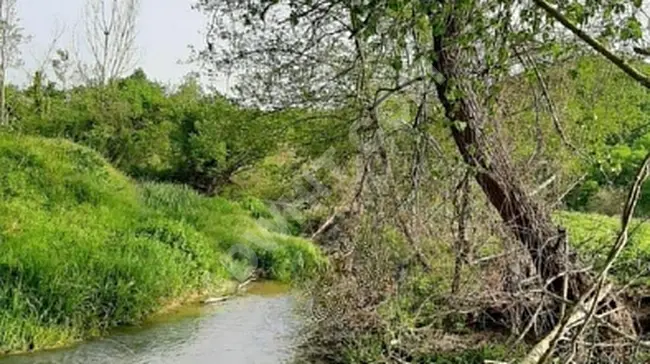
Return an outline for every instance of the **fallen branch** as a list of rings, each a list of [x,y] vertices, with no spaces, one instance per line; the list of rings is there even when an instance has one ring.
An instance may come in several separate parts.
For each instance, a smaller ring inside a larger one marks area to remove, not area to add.
[[[339,211],[335,211],[318,229],[315,233],[313,233],[310,239],[313,240],[324,232],[330,227],[332,226],[335,220],[339,214],[340,213]]]
[[[530,194],[529,192],[529,197],[535,196],[536,195],[540,192],[547,187],[556,180],[557,176],[556,174],[555,174],[546,180],[533,191]]]
[[[204,299],[202,303],[205,304],[213,304],[225,301],[231,298],[232,296],[229,295],[229,296],[216,297]]]
[[[587,312],[583,307],[588,307],[599,302],[608,295],[611,290],[611,285],[607,285],[606,289],[601,290],[600,295],[579,303],[573,307],[570,314],[567,317],[562,323],[554,328],[543,340],[539,341],[520,363],[521,364],[535,364],[542,363],[548,355],[548,353],[552,351],[560,338],[564,336],[568,330],[578,324],[587,317]]]
[[[254,276],[239,284],[236,289],[237,292],[241,291],[241,290],[251,283],[256,280],[256,276],[255,278]]]

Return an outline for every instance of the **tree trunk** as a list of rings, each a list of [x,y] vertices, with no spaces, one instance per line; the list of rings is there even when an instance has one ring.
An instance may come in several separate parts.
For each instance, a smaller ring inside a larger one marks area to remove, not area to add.
[[[1,77],[0,84],[0,125],[8,125],[6,106],[6,67],[4,65],[0,65],[0,79]]]
[[[529,197],[510,162],[508,154],[495,143],[490,144],[483,132],[483,127],[488,120],[485,110],[472,85],[472,75],[467,71],[471,63],[468,52],[459,43],[462,33],[461,29],[467,27],[458,19],[469,18],[461,14],[452,14],[447,20],[444,35],[433,34],[433,45],[435,58],[433,62],[434,72],[439,73],[444,77],[444,81],[437,82],[436,86],[439,99],[443,105],[447,119],[451,122],[451,132],[456,145],[466,164],[473,168],[476,181],[509,229],[525,247],[529,253],[540,277],[546,282],[552,280],[548,288],[552,292],[560,296],[564,294],[564,280],[560,276],[568,270],[565,249],[566,234],[563,229],[554,225],[549,214]],[[589,286],[592,279],[588,273],[573,273],[570,277],[567,298],[576,301]]]
[[[454,246],[455,258],[454,270],[451,290],[452,294],[457,294],[460,289],[462,270],[464,263],[470,250],[470,244],[467,235],[467,223],[469,219],[470,187],[470,172],[468,169],[465,173],[456,189],[454,198],[455,218],[456,229],[455,233],[456,237]]]

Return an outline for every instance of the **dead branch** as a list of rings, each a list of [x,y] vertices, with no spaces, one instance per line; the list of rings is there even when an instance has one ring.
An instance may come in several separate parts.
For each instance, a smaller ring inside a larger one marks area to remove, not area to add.
[[[339,214],[339,211],[335,211],[317,230],[317,231],[312,234],[311,239],[312,241],[328,229],[333,225],[335,220]]]
[[[559,340],[565,335],[568,330],[581,322],[588,315],[581,307],[590,307],[605,298],[609,293],[611,289],[611,285],[609,285],[600,291],[600,295],[576,304],[567,317],[561,324],[556,326],[544,339],[537,343],[527,355],[519,364],[539,364],[544,362],[547,358],[548,353],[552,351]]]
[[[558,175],[554,174],[537,187],[536,189],[532,191],[529,195],[531,197],[536,195],[547,187],[551,184],[556,180],[557,176]]]

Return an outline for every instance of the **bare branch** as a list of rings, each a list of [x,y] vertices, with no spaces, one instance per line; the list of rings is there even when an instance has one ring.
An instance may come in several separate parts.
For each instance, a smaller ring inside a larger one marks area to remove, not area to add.
[[[86,44],[92,56],[92,70],[96,81],[105,84],[131,70],[135,65],[136,37],[136,28],[140,5],[140,0],[87,0],[84,15]]]
[[[611,290],[611,284],[606,284],[607,274],[627,243],[629,226],[633,216],[635,208],[640,196],[642,186],[648,176],[650,164],[650,152],[642,164],[637,173],[635,181],[630,190],[622,217],[622,226],[614,245],[611,249],[605,264],[598,276],[596,281],[588,291],[584,293],[576,305],[571,309],[570,313],[550,333],[531,350],[521,364],[530,364],[543,363],[549,358],[557,343],[566,333],[570,327],[581,324],[578,335],[582,333],[589,322],[594,316],[599,302],[607,296]],[[583,310],[583,306],[589,310]]]

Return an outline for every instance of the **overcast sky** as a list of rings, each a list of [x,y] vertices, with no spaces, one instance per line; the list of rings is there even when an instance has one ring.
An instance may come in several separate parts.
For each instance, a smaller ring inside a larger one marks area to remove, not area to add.
[[[138,32],[139,64],[151,78],[165,82],[177,82],[193,68],[189,66],[177,64],[179,60],[187,59],[190,53],[188,48],[189,44],[202,45],[205,20],[202,14],[190,8],[194,0],[141,0],[141,9]],[[82,32],[84,28],[81,19],[85,0],[17,0],[21,22],[26,34],[32,37],[31,41],[23,47],[23,57],[25,64],[22,69],[12,70],[10,76],[13,82],[23,83],[43,59],[52,40],[54,31],[64,26],[66,31],[58,47],[72,49],[74,32]]]

